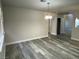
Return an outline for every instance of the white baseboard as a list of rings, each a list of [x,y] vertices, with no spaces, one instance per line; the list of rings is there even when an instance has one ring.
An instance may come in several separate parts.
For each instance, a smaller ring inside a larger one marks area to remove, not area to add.
[[[55,33],[50,33],[53,35],[58,35]]]
[[[79,39],[71,37],[71,40],[74,40],[79,41]]]
[[[48,35],[43,35],[45,36],[36,37],[23,40],[13,42],[7,43],[6,44],[6,45],[10,45],[19,43],[28,41],[33,40],[40,39],[41,38],[48,37]]]

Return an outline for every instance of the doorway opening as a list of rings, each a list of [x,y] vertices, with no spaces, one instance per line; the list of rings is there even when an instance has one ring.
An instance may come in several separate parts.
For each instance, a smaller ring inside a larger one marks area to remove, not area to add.
[[[67,15],[62,15],[62,17],[58,18],[57,19],[57,35],[60,39],[64,38],[63,39],[67,40],[71,39],[72,28],[73,22],[74,21],[73,14],[65,14]]]

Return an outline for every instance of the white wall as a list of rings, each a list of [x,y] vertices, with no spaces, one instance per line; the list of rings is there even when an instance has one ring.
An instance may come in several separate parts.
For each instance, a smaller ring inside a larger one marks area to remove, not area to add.
[[[3,44],[4,42],[4,38],[3,25],[3,18],[1,5],[1,0],[0,1],[0,59],[5,59],[5,44]]]
[[[38,38],[43,37],[49,36],[48,35],[48,21],[44,19],[44,17],[46,13],[41,11],[39,11],[28,9],[21,8],[9,7],[4,7],[4,23],[6,35],[5,34],[6,38],[5,36],[7,44],[11,44],[23,41],[26,41]]]
[[[60,30],[61,34],[64,34],[65,33],[64,24],[64,19],[65,18],[61,17],[61,26]]]

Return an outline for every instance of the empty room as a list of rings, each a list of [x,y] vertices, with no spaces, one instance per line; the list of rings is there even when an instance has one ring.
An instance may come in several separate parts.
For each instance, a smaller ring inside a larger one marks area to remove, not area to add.
[[[79,59],[79,0],[0,0],[0,59]]]

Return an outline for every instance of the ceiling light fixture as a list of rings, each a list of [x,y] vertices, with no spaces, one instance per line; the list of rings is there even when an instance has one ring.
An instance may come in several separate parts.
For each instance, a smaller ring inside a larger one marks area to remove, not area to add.
[[[46,2],[46,0],[39,0],[42,2]]]
[[[49,14],[45,15],[45,19],[48,20],[52,19],[52,17],[49,13],[49,6],[50,2],[47,2],[48,8],[48,13]]]

